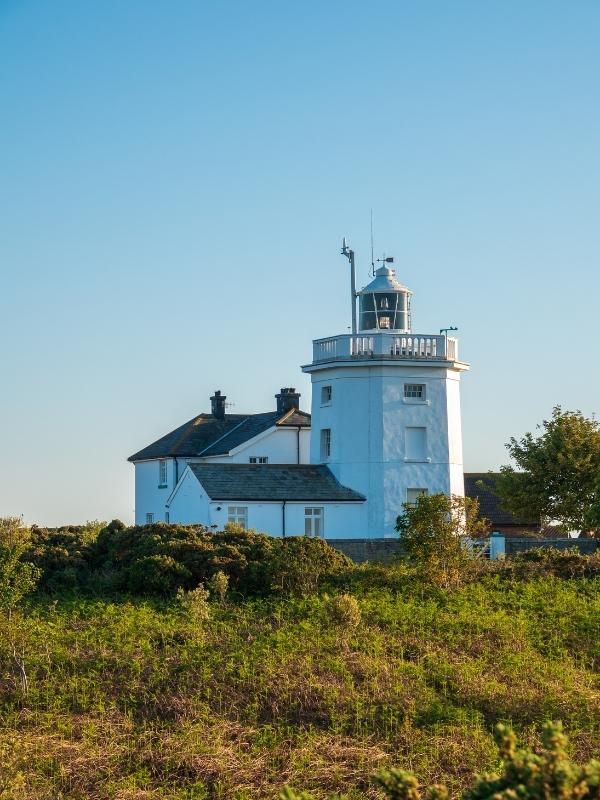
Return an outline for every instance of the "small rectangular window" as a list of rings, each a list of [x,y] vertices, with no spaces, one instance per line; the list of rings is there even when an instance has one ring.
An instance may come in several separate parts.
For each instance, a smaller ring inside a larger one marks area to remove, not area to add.
[[[324,509],[321,507],[305,507],[305,536],[312,538],[324,538]]]
[[[267,464],[268,462],[268,457],[264,456],[260,457],[252,456],[250,457],[249,458],[249,463],[254,464]]]
[[[408,399],[413,399],[426,400],[426,388],[425,384],[404,384],[404,397]]]
[[[331,455],[331,429],[325,428],[321,429],[320,436],[320,456],[322,462],[329,459]]]
[[[407,488],[406,502],[414,505],[417,501],[418,497],[429,494],[427,488]]]
[[[332,397],[332,385],[321,386],[321,404],[324,405],[331,403]]]
[[[248,507],[244,506],[228,506],[228,522],[231,523],[237,524],[244,528],[248,528]]]
[[[165,513],[165,521],[168,525],[170,521],[170,515],[168,511],[166,512]]]
[[[159,487],[163,487],[167,485],[167,460],[159,460]]]
[[[152,524],[154,521],[154,514],[152,513],[146,513],[146,524]]]
[[[414,461],[426,461],[426,427],[406,427],[405,432],[405,456],[407,460]]]

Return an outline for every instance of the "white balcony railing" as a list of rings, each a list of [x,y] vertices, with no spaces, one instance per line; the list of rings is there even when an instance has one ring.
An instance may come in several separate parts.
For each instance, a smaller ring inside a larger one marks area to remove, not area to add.
[[[347,334],[313,341],[313,362],[337,360],[373,358],[378,359],[458,360],[458,343],[455,338],[436,335],[378,333],[369,335],[359,334]]]

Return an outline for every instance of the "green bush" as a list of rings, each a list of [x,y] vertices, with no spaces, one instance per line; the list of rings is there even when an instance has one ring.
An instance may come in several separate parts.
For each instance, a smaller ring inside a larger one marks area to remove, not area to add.
[[[268,564],[271,586],[282,593],[302,596],[315,593],[324,581],[353,567],[352,561],[340,552],[329,546],[325,540],[303,537],[289,537],[272,540],[271,557]]]

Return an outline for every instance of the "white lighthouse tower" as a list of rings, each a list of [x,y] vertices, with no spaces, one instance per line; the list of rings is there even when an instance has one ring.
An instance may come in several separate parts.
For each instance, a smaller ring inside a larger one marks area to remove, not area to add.
[[[467,364],[458,360],[458,341],[442,331],[439,335],[413,333],[411,329],[410,290],[397,280],[391,257],[383,260],[371,283],[357,293],[354,288],[354,253],[343,244],[342,253],[349,258],[352,272],[352,333],[313,341],[313,362],[301,368],[312,376],[311,462],[327,464],[340,483],[363,494],[368,500],[361,508],[363,535],[370,538],[391,536],[403,503],[413,501],[421,493],[464,494],[459,384],[461,372],[470,369]],[[355,306],[357,297],[359,301],[358,325]]]

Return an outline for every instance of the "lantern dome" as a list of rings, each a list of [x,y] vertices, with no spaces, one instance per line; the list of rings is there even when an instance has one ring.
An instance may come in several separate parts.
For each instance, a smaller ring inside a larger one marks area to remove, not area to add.
[[[411,325],[410,314],[410,303],[411,291],[397,280],[395,270],[385,264],[376,270],[374,280],[357,293],[359,298],[359,328],[361,332],[381,330],[400,332],[410,332]]]

